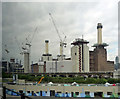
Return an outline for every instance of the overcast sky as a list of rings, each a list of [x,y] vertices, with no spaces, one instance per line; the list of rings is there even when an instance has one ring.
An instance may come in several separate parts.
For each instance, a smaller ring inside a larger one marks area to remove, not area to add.
[[[114,60],[116,55],[118,55],[118,0],[106,0],[101,1],[99,0],[99,2],[60,2],[62,3],[54,2],[41,2],[33,3],[35,2],[29,3],[20,2],[18,3],[12,3],[6,2],[2,3],[2,31],[3,53],[3,57],[4,59],[17,58],[23,60],[23,56],[19,54],[21,52],[20,51],[19,47],[21,47],[23,42],[25,42],[25,38],[29,36],[31,38],[34,33],[35,28],[37,27],[37,32],[36,32],[32,41],[31,54],[31,60],[35,62],[36,62],[40,59],[42,54],[45,53],[45,40],[49,40],[49,53],[53,55],[53,57],[56,57],[59,53],[59,42],[60,40],[56,31],[50,19],[49,13],[52,13],[52,15],[55,21],[57,27],[60,33],[61,38],[64,39],[64,33],[67,37],[66,41],[68,46],[64,49],[64,53],[67,57],[71,57],[71,42],[72,42],[77,38],[81,38],[83,34],[85,40],[89,41],[88,45],[90,50],[93,50],[92,45],[96,43],[97,43],[97,23],[102,23],[103,27],[103,42],[104,42],[110,45],[107,48],[108,60]],[[6,48],[11,52],[7,54],[4,49],[6,44],[7,46]],[[18,43],[16,42],[15,37],[17,38],[18,42]]]

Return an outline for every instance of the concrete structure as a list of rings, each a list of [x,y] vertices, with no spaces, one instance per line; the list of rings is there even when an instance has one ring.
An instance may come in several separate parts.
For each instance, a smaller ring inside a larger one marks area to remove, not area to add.
[[[54,73],[56,72],[51,72],[45,73],[47,72],[39,73],[32,73],[32,75],[41,76],[46,76],[46,75],[50,77],[77,77],[78,76],[86,78],[92,78],[90,77],[97,78],[113,78],[113,71],[101,71],[103,72],[95,71],[97,72],[93,71],[95,72],[60,72]],[[24,74],[22,73],[14,73],[17,74]],[[28,73],[23,73],[26,74],[30,74]]]
[[[71,52],[71,58],[67,60],[66,58],[65,60],[65,56],[64,54],[62,58],[60,54],[60,56],[57,56],[57,60],[48,61],[47,59],[46,64],[46,73],[50,73],[54,72],[52,73],[63,72],[89,72],[89,47],[87,45],[88,42],[82,39],[76,39],[76,41],[72,43],[73,47],[72,45]]]
[[[60,43],[60,55],[57,55],[57,57],[58,61],[65,60],[65,55],[63,53],[64,46],[65,48],[66,46],[67,43],[66,43],[62,41]]]
[[[30,67],[29,56],[29,52],[24,52],[24,73],[28,73],[31,72]]]
[[[117,69],[117,70],[113,72],[113,78],[115,78],[120,79],[120,69]]]
[[[93,47],[95,47],[94,51],[90,51],[90,71],[114,71],[114,61],[107,61],[107,52],[105,48],[105,47],[109,45],[105,43],[102,43],[102,24],[100,23],[99,22],[97,26],[98,32],[98,40],[97,44],[94,44]]]
[[[62,72],[60,73],[65,72],[71,72],[72,70],[73,63],[72,60],[64,60],[60,61],[50,61],[46,62],[46,73],[53,73]]]
[[[60,61],[65,60],[65,55],[57,55],[57,60]]]
[[[39,73],[46,73],[46,62],[40,62],[38,63],[39,67]]]
[[[46,73],[46,62],[37,62],[39,63],[35,63],[31,65],[31,72],[34,73]]]
[[[5,72],[10,72],[10,62],[9,62],[6,60],[2,60],[2,71]]]
[[[46,46],[46,54],[49,54],[48,43],[50,42],[47,40],[45,40]]]
[[[89,47],[87,45],[89,42],[83,39],[78,38],[72,43],[70,44],[74,45],[71,47],[71,58],[68,60],[65,59],[65,55],[63,55],[63,48],[65,45],[65,44],[61,42],[60,45],[60,55],[57,55],[57,59],[54,60],[51,53],[50,55],[49,52],[49,41],[47,40],[45,40],[45,54],[43,54],[41,58],[41,62],[43,62],[44,66],[42,64],[39,71],[38,70],[38,67],[33,67],[36,68],[35,72],[44,72],[43,71],[48,73],[55,72],[53,73],[62,72],[81,72],[98,71],[113,71],[114,69],[114,62],[112,61],[107,61],[107,52],[105,48],[105,47],[109,45],[105,43],[102,43],[102,27],[103,27],[101,23],[98,23],[97,28],[97,44],[94,44],[93,47],[95,47],[94,51],[89,51]]]
[[[88,48],[87,43],[90,43],[88,41],[81,39],[80,40],[79,38],[75,40],[72,44],[73,45],[71,49],[71,58],[73,63],[72,72],[89,72],[89,46]]]
[[[115,70],[120,69],[119,57],[117,55],[115,58],[115,66],[114,64],[115,68],[114,66]]]
[[[40,93],[39,96],[56,96],[56,98],[59,93],[59,97],[65,97],[67,93],[68,97],[86,97],[84,96],[89,95],[91,97],[111,97],[111,96],[116,94],[119,95],[120,95],[120,93],[119,86],[115,86],[101,85],[93,85],[89,84],[85,85],[81,85],[77,84],[78,85],[64,84],[50,84],[52,85],[48,84],[32,85],[27,84],[25,85],[26,84],[16,85],[9,85],[5,84],[3,85],[7,87],[5,88],[14,89],[14,91],[19,92],[26,92],[26,96],[27,95],[31,93],[31,95],[37,94],[37,96],[39,92]],[[63,94],[65,95],[62,95]]]
[[[41,60],[42,61],[52,61],[52,54],[49,54],[49,47],[48,49],[49,45],[48,43],[50,42],[47,40],[45,40],[45,54],[42,55]]]
[[[2,71],[5,72],[9,73],[14,72],[15,72],[18,73],[16,72],[23,73],[24,71],[23,65],[21,65],[21,64],[17,62],[17,64],[14,60],[16,59],[10,59],[10,62],[9,62],[6,60],[2,60]]]

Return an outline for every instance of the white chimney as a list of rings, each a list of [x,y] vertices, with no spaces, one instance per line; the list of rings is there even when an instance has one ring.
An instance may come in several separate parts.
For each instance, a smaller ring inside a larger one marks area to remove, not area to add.
[[[48,46],[49,40],[45,40],[46,50],[46,54],[49,54]]]
[[[100,23],[98,23],[97,28],[98,32],[97,39],[98,37],[97,42],[98,44],[102,44],[102,24]]]

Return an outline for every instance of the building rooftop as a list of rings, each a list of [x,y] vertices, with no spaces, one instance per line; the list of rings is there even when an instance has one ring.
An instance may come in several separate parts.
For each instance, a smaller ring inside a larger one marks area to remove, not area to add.
[[[89,42],[83,39],[78,38],[76,39],[74,40],[76,41],[72,41],[74,42],[70,44],[72,45],[76,45],[85,44],[89,43]]]
[[[106,43],[101,43],[103,44],[95,44],[91,47],[103,47],[110,46]]]
[[[52,56],[52,54],[44,54],[41,56]]]

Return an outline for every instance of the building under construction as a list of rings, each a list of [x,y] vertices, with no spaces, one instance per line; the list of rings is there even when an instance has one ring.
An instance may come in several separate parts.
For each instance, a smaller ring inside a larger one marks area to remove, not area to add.
[[[83,39],[78,38],[74,40],[72,44],[71,42],[72,47],[71,48],[71,58],[65,58],[65,56],[61,50],[61,45],[60,48],[60,55],[58,55],[56,59],[53,59],[52,54],[49,53],[49,41],[47,40],[45,40],[45,54],[42,55],[41,60],[37,65],[35,64],[33,64],[31,68],[32,68],[32,72],[37,72],[42,73],[47,72],[45,73],[50,73],[55,72],[53,73],[62,72],[82,72],[99,71],[114,71],[114,62],[112,61],[107,61],[107,52],[105,47],[109,45],[105,43],[102,43],[102,24],[100,23],[98,23],[97,28],[98,32],[97,33],[97,40],[98,40],[97,44],[94,44],[93,46],[94,48],[95,46],[94,51],[89,51],[89,47],[87,45],[89,42]],[[37,68],[39,69],[34,69]]]
[[[103,27],[101,23],[98,23],[97,28],[98,32],[97,36],[98,34],[98,40],[97,44],[94,44],[93,46],[94,48],[95,46],[94,51],[90,51],[90,71],[114,71],[114,61],[107,61],[107,52],[105,47],[106,47],[109,45],[105,43],[102,43],[102,27]]]

